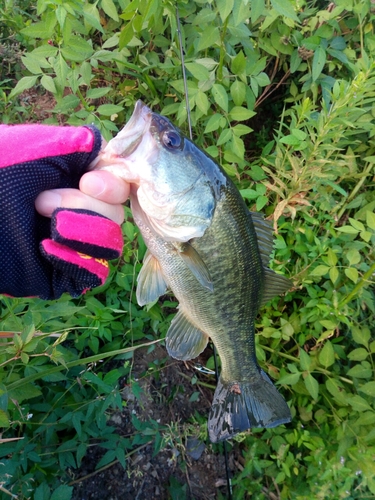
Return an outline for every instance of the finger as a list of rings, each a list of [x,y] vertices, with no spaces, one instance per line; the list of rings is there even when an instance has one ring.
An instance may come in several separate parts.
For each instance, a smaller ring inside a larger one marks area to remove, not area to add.
[[[129,196],[129,184],[107,171],[92,171],[83,175],[80,181],[80,190],[84,193],[90,196],[111,204],[117,204],[124,203]]]
[[[124,217],[124,210],[122,204],[110,204],[87,195],[76,189],[72,189],[60,189],[45,191],[38,196],[35,202],[36,209],[42,216],[50,217],[55,209],[59,207],[90,210],[101,214],[119,224],[123,223]]]

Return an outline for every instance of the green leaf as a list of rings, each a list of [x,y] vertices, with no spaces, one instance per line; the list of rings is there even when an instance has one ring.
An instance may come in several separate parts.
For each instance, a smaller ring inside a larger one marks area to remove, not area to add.
[[[372,375],[372,371],[371,366],[367,363],[369,362],[363,362],[365,363],[357,364],[350,369],[347,373],[348,376],[358,378],[370,378]]]
[[[53,65],[54,71],[55,71],[57,80],[60,86],[63,88],[67,85],[67,77],[69,70],[69,68],[64,58],[61,53],[59,53]]]
[[[348,268],[344,271],[346,276],[352,281],[356,284],[357,283],[359,274],[357,269],[352,267],[350,268]]]
[[[234,25],[234,27],[238,26],[242,23],[246,22],[249,19],[250,15],[250,2],[244,1],[235,1],[234,3],[232,17]]]
[[[91,4],[87,2],[87,3],[84,4],[83,9],[83,15],[86,22],[91,26],[97,30],[102,33],[104,33],[104,31],[100,21],[100,15],[98,10],[96,6],[96,2],[95,4]]]
[[[318,265],[315,269],[310,272],[310,275],[315,276],[322,276],[326,274],[330,270],[329,266],[323,265]]]
[[[217,9],[220,15],[222,22],[224,22],[227,18],[231,12],[233,8],[235,0],[217,0],[216,5],[217,3]]]
[[[116,450],[110,449],[112,450],[108,450],[98,463],[97,462],[96,469],[98,469],[110,463],[116,459]]]
[[[344,226],[335,228],[338,230],[336,231],[342,232],[348,234],[358,234],[359,231],[353,227],[351,226],[348,225]]]
[[[348,400],[347,395],[345,391],[341,386],[335,379],[330,378],[326,380],[326,385],[327,389],[336,400],[345,406],[349,405],[348,404]]]
[[[101,6],[104,12],[111,18],[118,23],[119,19],[116,7],[113,1],[114,0],[101,0]]]
[[[363,223],[353,218],[349,217],[350,224],[357,230],[360,231],[364,231],[365,229],[365,227]]]
[[[252,0],[250,4],[250,11],[251,21],[254,25],[261,15],[262,16],[265,10],[265,0]]]
[[[94,51],[92,47],[86,40],[79,36],[72,35],[69,41],[69,45],[63,47],[61,52],[66,59],[77,62],[82,62],[93,54]]]
[[[297,22],[299,21],[292,4],[290,0],[271,0],[271,4],[272,6],[278,14],[295,21]]]
[[[246,85],[242,82],[238,80],[237,80],[230,86],[230,91],[233,101],[236,106],[241,106],[244,101],[245,101],[246,95],[246,89],[247,89]]]
[[[231,70],[233,74],[238,76],[245,75],[246,67],[246,58],[241,49],[237,54],[232,60],[231,65]]]
[[[100,87],[102,88],[97,88],[89,89],[86,93],[86,98],[91,99],[97,99],[104,96],[108,94],[108,92],[112,89],[109,87]]]
[[[5,410],[1,409],[0,410],[0,428],[8,428],[10,425],[10,423],[7,412]]]
[[[356,422],[356,424],[361,426],[364,425],[371,425],[375,423],[375,412],[373,411],[367,411],[363,413],[362,412],[357,421]]]
[[[32,38],[48,39],[51,38],[54,32],[54,28],[56,24],[57,19],[53,12],[45,17],[43,21],[41,22],[34,23],[20,30],[20,33]]]
[[[199,81],[204,81],[209,79],[209,72],[203,65],[193,62],[189,63],[185,64],[187,70]]]
[[[214,24],[213,22],[215,19],[217,14],[216,13],[216,9],[204,8],[202,8],[197,14],[194,18],[193,23],[193,25],[198,26],[203,26],[204,28],[210,23]]]
[[[21,78],[17,83],[15,88],[10,92],[9,97],[11,98],[34,86],[35,85],[38,78],[38,76],[29,76]]]
[[[325,49],[321,46],[319,46],[315,51],[314,53],[312,65],[312,81],[316,81],[320,75],[322,71],[326,61],[326,53]]]
[[[31,54],[27,54],[21,58],[22,61],[25,66],[31,73],[40,75],[42,72],[42,70],[39,63],[38,58],[33,57]]]
[[[232,128],[233,132],[236,136],[240,136],[251,133],[254,130],[252,129],[246,125],[242,124],[238,124],[233,127]]]
[[[349,249],[345,254],[345,256],[351,266],[358,264],[361,260],[361,255],[357,249]]]
[[[211,91],[214,98],[216,104],[222,109],[226,112],[228,112],[228,96],[226,91],[224,87],[220,84],[214,84]]]
[[[249,119],[255,115],[256,113],[253,111],[241,106],[235,106],[230,110],[229,117],[230,119],[236,121],[244,121]]]
[[[329,276],[332,283],[333,284],[335,284],[337,281],[339,277],[339,271],[337,267],[335,266],[336,267],[331,267],[329,271]]]
[[[114,114],[116,114],[120,112],[124,109],[122,106],[111,104],[102,104],[104,105],[100,105],[97,109],[97,113],[102,114],[100,115],[110,116]]]
[[[311,363],[311,359],[309,355],[302,349],[300,349],[299,352],[300,365],[302,370],[304,371],[308,371],[310,369]]]
[[[54,80],[51,76],[47,75],[43,75],[40,81],[41,85],[48,91],[55,94],[56,92],[56,87],[54,81]]]
[[[41,395],[42,394],[39,388],[38,388],[34,385],[30,383],[24,383],[26,384],[22,385],[18,388],[9,391],[9,398],[16,400],[19,403],[23,402],[24,400],[28,400],[36,397]]]
[[[256,210],[259,211],[260,211],[267,205],[268,201],[268,197],[264,195],[260,195],[262,196],[258,196],[256,200]]]
[[[299,381],[301,373],[297,372],[298,373],[294,373],[283,375],[277,382],[277,384],[292,385],[296,384]]]
[[[363,348],[357,348],[352,351],[347,355],[348,359],[356,361],[361,361],[365,360],[368,356],[369,354],[367,350]]]
[[[375,230],[375,213],[368,211],[366,213],[366,222],[369,228],[373,230]]]
[[[53,491],[50,500],[70,500],[72,496],[73,488],[73,487],[64,484],[59,486],[58,486],[56,490]]]
[[[368,343],[370,339],[371,335],[370,331],[368,328],[353,326],[352,329],[352,334],[353,338],[356,343],[364,345],[366,347],[368,347]]]
[[[368,395],[372,397],[375,397],[375,381],[370,381],[372,382],[368,382],[359,388],[359,391],[363,392]]]
[[[323,365],[321,366],[327,367],[331,366],[335,361],[335,355],[334,350],[332,344],[329,340],[327,340],[319,354],[319,362]]]
[[[197,50],[202,51],[210,47],[213,47],[215,44],[220,42],[220,33],[218,27],[212,25],[210,26],[205,27],[204,31],[200,34],[200,38],[199,38]]]
[[[359,412],[361,412],[372,409],[371,407],[365,399],[358,395],[355,395],[349,399],[349,403],[353,408],[355,410]]]
[[[218,113],[213,113],[215,114],[211,115],[206,125],[204,132],[206,134],[210,133],[210,132],[218,130],[218,129],[221,125],[220,124],[223,117]]]
[[[120,34],[119,41],[119,49],[121,50],[129,44],[132,39],[134,35],[134,31],[133,26],[131,22],[128,22],[122,29]]]
[[[196,95],[196,105],[201,112],[205,115],[206,115],[210,107],[210,103],[205,93],[201,91],[198,91]]]
[[[319,391],[319,385],[316,379],[310,374],[308,374],[304,380],[305,385],[308,391],[314,400],[318,399]]]

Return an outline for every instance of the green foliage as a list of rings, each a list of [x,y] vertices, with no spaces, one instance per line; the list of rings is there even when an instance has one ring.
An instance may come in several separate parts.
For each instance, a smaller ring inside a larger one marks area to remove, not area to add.
[[[294,419],[290,425],[267,430],[255,430],[232,443],[243,454],[244,468],[234,479],[234,498],[266,498],[266,491],[280,498],[370,498],[375,495],[375,411],[374,352],[375,195],[374,184],[375,142],[375,58],[374,11],[370,1],[338,0],[333,4],[299,3],[292,0],[212,1],[186,0],[178,3],[194,141],[207,150],[236,181],[250,209],[264,211],[274,222],[276,236],[273,267],[293,279],[294,289],[263,307],[257,322],[257,352],[260,363],[278,383],[290,405]],[[0,485],[25,499],[32,480],[36,499],[70,498],[71,488],[59,471],[79,466],[92,440],[107,450],[98,468],[117,460],[125,467],[128,452],[152,440],[156,454],[171,438],[171,431],[152,421],[133,420],[134,435],[122,441],[107,421],[111,412],[122,407],[117,380],[122,376],[131,380],[131,355],[136,346],[163,338],[169,324],[171,303],[165,302],[141,309],[135,304],[134,287],[145,248],[127,208],[124,256],[105,286],[75,301],[65,297],[56,302],[2,298],[0,328],[10,336],[0,338],[0,425],[4,430],[0,450]],[[107,139],[123,126],[138,98],[178,123],[187,134],[187,113],[175,5],[167,0],[100,0],[94,4],[78,1],[59,2],[39,0],[35,10],[16,0],[0,8],[1,50],[8,49],[0,80],[0,108],[4,122],[23,122],[29,109],[19,103],[28,88],[56,99],[46,123],[95,123]],[[187,488],[171,476],[168,488],[171,498],[186,496]],[[106,362],[112,358],[123,360],[115,369]]]

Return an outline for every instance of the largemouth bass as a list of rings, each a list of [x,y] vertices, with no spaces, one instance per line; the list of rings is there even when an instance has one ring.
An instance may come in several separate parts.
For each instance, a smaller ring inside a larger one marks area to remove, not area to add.
[[[106,147],[98,167],[107,169],[131,183],[131,206],[134,219],[142,234],[148,248],[137,284],[137,299],[140,306],[155,301],[170,288],[179,302],[178,311],[166,335],[166,347],[171,356],[180,360],[188,360],[196,357],[204,350],[210,337],[217,348],[221,361],[221,373],[209,415],[208,426],[210,441],[215,442],[227,439],[252,427],[273,427],[291,420],[289,407],[264,371],[258,366],[255,349],[255,319],[260,306],[277,294],[286,291],[292,283],[267,267],[272,246],[272,230],[260,214],[249,212],[237,188],[219,165],[189,140],[166,118],[155,113],[138,100],[132,117],[124,128]]]

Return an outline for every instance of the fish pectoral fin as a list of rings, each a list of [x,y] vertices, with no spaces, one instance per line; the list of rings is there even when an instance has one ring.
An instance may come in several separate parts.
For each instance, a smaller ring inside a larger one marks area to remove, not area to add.
[[[272,270],[265,267],[264,272],[265,279],[264,290],[262,300],[260,306],[262,306],[268,302],[272,298],[285,292],[292,287],[292,282],[288,279],[283,276],[276,273]]]
[[[167,289],[167,285],[164,279],[159,262],[149,251],[147,251],[145,257],[143,265],[137,279],[138,280],[136,293],[137,301],[140,306],[150,303],[158,299],[162,295],[164,295]]]
[[[194,326],[184,314],[182,311],[179,311],[173,320],[166,336],[166,345],[169,355],[176,359],[183,360],[188,360],[197,357],[205,348],[208,342],[209,337],[203,332]]]
[[[203,260],[198,253],[188,241],[184,243],[174,243],[174,245],[179,254],[188,268],[203,287],[208,289],[211,292],[213,292],[213,287],[212,280],[207,267]]]

